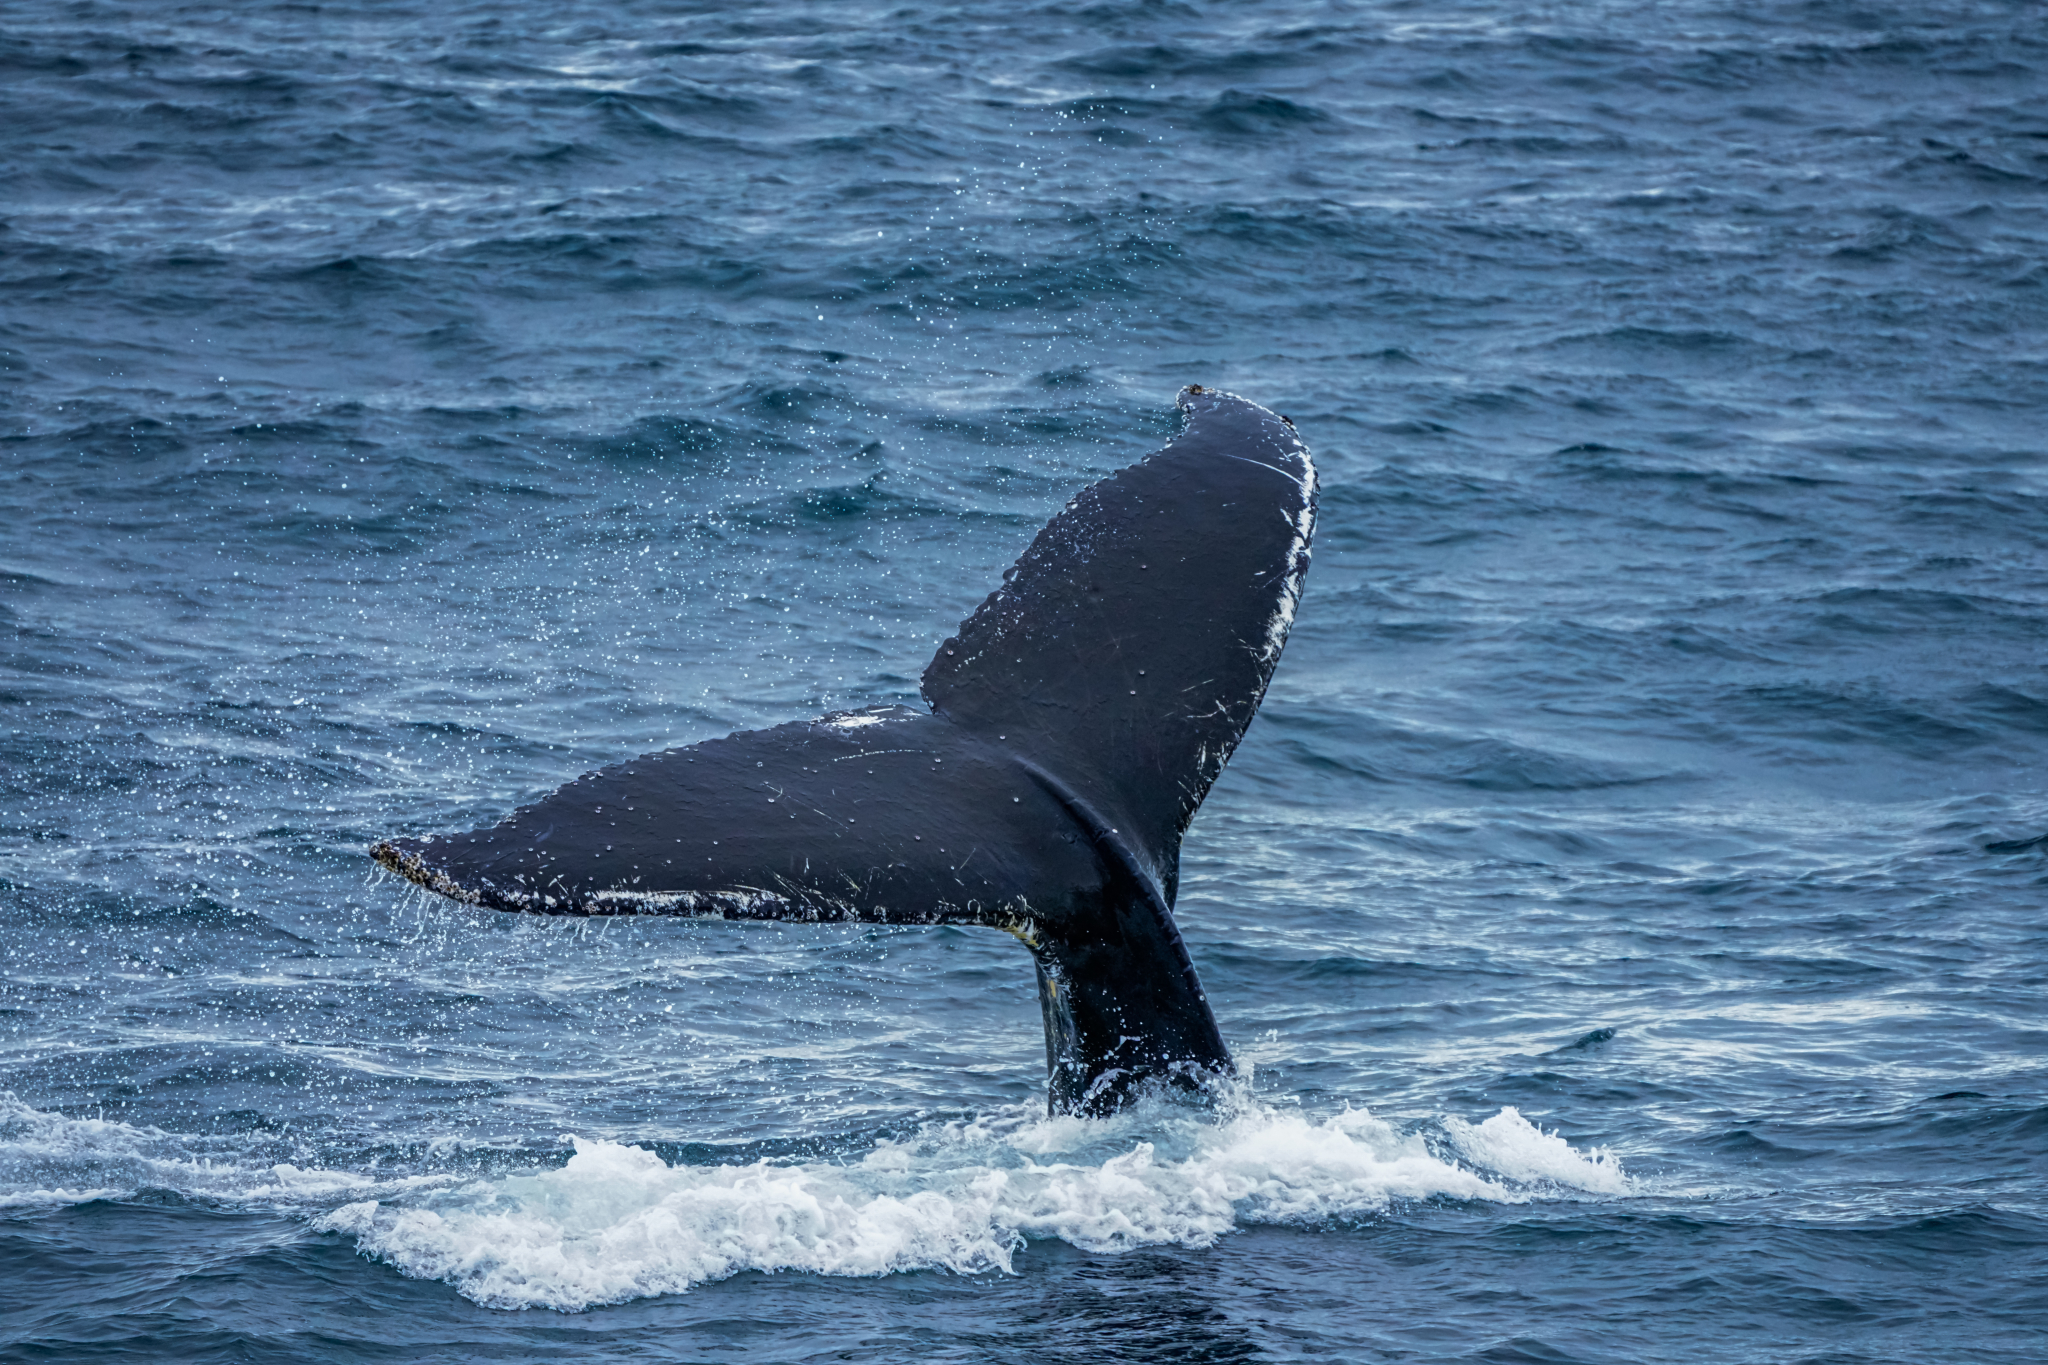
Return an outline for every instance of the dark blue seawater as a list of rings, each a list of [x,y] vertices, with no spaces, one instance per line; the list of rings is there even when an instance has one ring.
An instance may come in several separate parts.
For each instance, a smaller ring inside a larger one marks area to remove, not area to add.
[[[666,5],[528,0],[343,6],[8,0],[0,31],[0,1356],[21,1361],[2035,1361],[2048,1352],[2048,19],[2023,2]],[[1162,443],[1186,382],[1221,385],[1289,414],[1319,456],[1323,514],[1305,601],[1265,709],[1189,835],[1178,917],[1247,1079],[1223,1107],[1049,1122],[1029,959],[1006,935],[961,930],[516,920],[420,897],[367,862],[375,838],[475,825],[606,761],[840,707],[915,700],[923,663],[1067,495]]]

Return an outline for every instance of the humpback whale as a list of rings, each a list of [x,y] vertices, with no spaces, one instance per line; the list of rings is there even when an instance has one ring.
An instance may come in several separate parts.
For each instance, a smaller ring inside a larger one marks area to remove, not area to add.
[[[926,709],[883,705],[747,732],[633,759],[583,776],[486,829],[378,843],[376,862],[430,891],[480,907],[554,915],[675,915],[760,920],[983,925],[1013,932],[1032,952],[1043,1015],[1051,1112],[1098,1115],[1120,1108],[1148,1083],[1198,1091],[1231,1068],[1230,1057],[1173,917],[1182,836],[1260,704],[1293,620],[1309,560],[1318,491],[1313,462],[1289,420],[1234,395],[1191,385],[1177,395],[1183,426],[1164,449],[1078,492],[1039,533],[994,591],[938,650],[921,678]]]

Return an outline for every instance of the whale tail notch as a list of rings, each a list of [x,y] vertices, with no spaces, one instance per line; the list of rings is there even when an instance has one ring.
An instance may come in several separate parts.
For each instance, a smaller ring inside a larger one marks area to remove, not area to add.
[[[1015,932],[1034,951],[1045,1023],[1051,1106],[1055,1112],[1108,1113],[1150,1081],[1199,1087],[1231,1061],[1172,916],[1182,835],[1261,702],[1299,601],[1315,520],[1316,470],[1289,421],[1241,398],[1192,385],[1178,396],[1186,424],[1163,450],[1081,491],[1042,529],[996,590],[936,652],[921,682],[929,712],[883,706],[745,733],[627,761],[576,780],[489,828],[448,836],[388,840],[371,850],[381,864],[436,893],[492,908],[554,914],[678,914],[750,919],[979,924]]]

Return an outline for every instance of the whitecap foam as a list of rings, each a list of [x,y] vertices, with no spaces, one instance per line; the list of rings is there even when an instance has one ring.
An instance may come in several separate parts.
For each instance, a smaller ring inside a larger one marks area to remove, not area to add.
[[[932,1267],[967,1273],[1012,1271],[1014,1255],[1031,1239],[1057,1239],[1093,1252],[1154,1245],[1207,1246],[1237,1227],[1277,1223],[1312,1224],[1376,1214],[1398,1201],[1443,1199],[1512,1202],[1577,1193],[1625,1194],[1625,1178],[1611,1154],[1582,1155],[1509,1108],[1478,1125],[1447,1121],[1450,1144],[1466,1164],[1432,1153],[1423,1139],[1356,1109],[1322,1118],[1243,1104],[1215,1117],[1153,1107],[1106,1121],[1029,1117],[1021,1110],[930,1128],[908,1141],[878,1143],[860,1161],[671,1167],[650,1151],[609,1141],[574,1139],[575,1155],[557,1171],[479,1181],[400,1205],[368,1198],[337,1209],[314,1226],[354,1237],[360,1249],[415,1277],[442,1279],[479,1304],[567,1311],[687,1288],[747,1269],[861,1276]]]
[[[1581,1152],[1507,1108],[1480,1123],[1443,1119],[1436,1145],[1355,1108],[1320,1117],[1239,1098],[1212,1113],[1152,1101],[1106,1121],[1047,1116],[1034,1104],[923,1129],[905,1140],[877,1142],[853,1160],[672,1166],[640,1146],[577,1138],[567,1165],[535,1174],[363,1173],[322,1168],[261,1135],[193,1135],[40,1111],[0,1093],[0,1210],[44,1208],[165,1188],[207,1202],[293,1211],[410,1276],[443,1280],[482,1305],[568,1310],[686,1289],[748,1269],[859,1277],[938,1267],[960,1273],[1013,1272],[1015,1255],[1031,1240],[1057,1239],[1086,1250],[1111,1252],[1158,1245],[1205,1247],[1238,1228],[1263,1224],[1318,1224],[1376,1215],[1401,1202],[1433,1199],[1503,1201],[1628,1194],[1631,1184],[1610,1152]]]
[[[1561,1137],[1529,1123],[1514,1107],[1507,1107],[1477,1126],[1455,1117],[1446,1118],[1443,1125],[1457,1151],[1468,1161],[1516,1181],[1553,1184],[1597,1194],[1624,1195],[1630,1187],[1617,1158],[1605,1147],[1582,1154]]]

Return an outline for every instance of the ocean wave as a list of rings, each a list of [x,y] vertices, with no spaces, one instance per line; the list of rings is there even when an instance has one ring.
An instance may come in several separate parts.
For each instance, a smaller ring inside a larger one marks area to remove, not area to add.
[[[574,1310],[690,1288],[746,1270],[866,1277],[920,1269],[1013,1273],[1017,1254],[1031,1241],[1054,1239],[1094,1253],[1154,1246],[1205,1247],[1241,1227],[1264,1224],[1320,1225],[1379,1214],[1397,1203],[1439,1199],[1517,1203],[1544,1197],[1624,1197],[1632,1187],[1611,1152],[1581,1153],[1509,1107],[1478,1124],[1446,1118],[1441,1151],[1360,1109],[1319,1118],[1247,1104],[1216,1118],[1166,1117],[1157,1107],[1105,1121],[1027,1116],[1024,1110],[930,1127],[905,1141],[883,1140],[855,1160],[672,1166],[641,1146],[575,1138],[575,1154],[560,1170],[474,1182],[420,1200],[351,1202],[316,1220],[315,1227],[352,1236],[361,1250],[416,1278],[440,1279],[487,1307]]]
[[[553,1170],[503,1172],[506,1152],[467,1152],[432,1143],[389,1171],[326,1166],[272,1134],[180,1134],[103,1118],[69,1118],[0,1094],[0,1212],[165,1195],[222,1209],[291,1212],[413,1278],[440,1279],[486,1307],[572,1310],[686,1289],[749,1269],[863,1277],[930,1268],[962,1274],[1015,1273],[1017,1256],[1031,1241],[1056,1240],[1099,1254],[1157,1246],[1202,1248],[1239,1229],[1259,1225],[1325,1226],[1375,1217],[1402,1203],[1630,1197],[1635,1187],[1608,1150],[1579,1151],[1509,1107],[1476,1124],[1451,1115],[1422,1131],[1405,1131],[1358,1108],[1316,1117],[1236,1097],[1214,1114],[1153,1101],[1112,1119],[1045,1118],[1035,1101],[970,1119],[933,1123],[842,1157],[672,1164],[642,1145],[570,1136],[574,1154]],[[477,1178],[493,1157],[501,1173]]]
[[[102,1118],[79,1118],[38,1110],[9,1094],[0,1094],[0,1209],[29,1209],[131,1196],[149,1190],[168,1191],[189,1200],[240,1208],[318,1209],[350,1197],[385,1197],[451,1183],[457,1177],[424,1173],[378,1175],[308,1166],[284,1160],[275,1138],[237,1134],[189,1135]]]
[[[1332,123],[1331,116],[1318,108],[1265,92],[1229,89],[1200,112],[1195,121],[1206,131],[1237,136],[1254,136],[1284,131],[1290,128]]]

